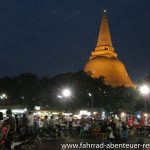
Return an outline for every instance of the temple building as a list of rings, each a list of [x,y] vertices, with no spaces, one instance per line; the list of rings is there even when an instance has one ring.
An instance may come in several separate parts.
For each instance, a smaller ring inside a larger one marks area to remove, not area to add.
[[[106,11],[104,11],[101,24],[100,29],[99,35],[96,47],[94,51],[92,52],[88,62],[86,64],[84,70],[84,72],[88,73],[91,77],[96,78],[98,78],[102,76],[104,77],[105,84],[110,85],[113,87],[123,86],[128,87],[135,87],[134,83],[133,83],[128,74],[124,64],[119,60],[112,44],[111,37],[109,29],[109,27],[106,15]]]

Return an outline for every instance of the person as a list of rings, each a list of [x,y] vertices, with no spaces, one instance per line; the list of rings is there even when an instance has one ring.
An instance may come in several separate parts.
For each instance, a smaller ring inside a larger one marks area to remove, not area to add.
[[[127,128],[125,123],[123,121],[122,124],[122,137],[123,143],[126,143],[127,142],[128,134]]]
[[[100,126],[97,121],[93,120],[92,129],[98,131],[100,131]],[[102,125],[103,125],[103,124],[102,123]],[[102,128],[103,130],[103,127]]]
[[[115,138],[114,133],[112,128],[110,126],[110,134],[109,135],[110,143],[114,143],[115,141],[114,142]]]
[[[16,127],[16,134],[20,134],[20,132],[19,119],[18,114],[15,114]]]
[[[91,124],[89,122],[85,122],[87,123],[84,123],[84,125],[82,129],[81,130],[80,135],[81,137],[84,136],[86,137],[89,136],[90,131],[91,127]]]
[[[86,132],[90,132],[89,131],[91,127],[91,124],[88,122],[87,121],[84,127],[84,131]]]
[[[22,135],[26,135],[27,133],[28,124],[28,120],[25,113],[24,115],[23,113],[23,116],[21,120],[22,130]]]
[[[43,128],[47,130],[48,130],[49,127],[48,116],[46,115],[43,122]]]
[[[5,143],[6,144],[7,135],[9,130],[8,125],[6,121],[7,120],[5,120],[2,125],[0,131],[0,143],[3,144]]]
[[[56,136],[56,125],[55,127],[56,122],[53,115],[52,115],[50,120],[49,121],[49,129],[52,136]]]
[[[35,116],[34,119],[34,134],[37,135],[39,130],[39,117]]]
[[[34,130],[34,117],[32,113],[30,111],[27,117],[28,121],[28,134],[31,135],[33,134]]]
[[[49,126],[50,130],[53,130],[54,126],[55,128],[55,123],[56,123],[54,119],[54,116],[52,115],[50,120],[49,121]]]
[[[3,114],[4,113],[0,112],[0,129],[2,127],[3,123]]]
[[[12,115],[12,112],[9,108],[6,112],[6,114],[8,118],[8,120],[7,118],[5,122],[8,128],[8,132],[6,142],[6,146],[7,150],[11,150],[11,145],[14,140],[15,136],[16,128],[16,123],[15,119]]]
[[[3,114],[4,113],[0,112],[0,142],[3,137],[2,129],[3,121]]]

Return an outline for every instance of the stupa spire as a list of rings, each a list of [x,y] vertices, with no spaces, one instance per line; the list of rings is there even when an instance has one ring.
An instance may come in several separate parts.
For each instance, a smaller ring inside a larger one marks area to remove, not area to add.
[[[95,50],[91,53],[91,55],[90,59],[92,59],[98,56],[113,57],[117,57],[117,53],[114,51],[114,47],[112,45],[111,37],[109,29],[109,27],[106,15],[106,10],[103,10],[102,22],[101,23],[100,30],[97,43]]]
[[[106,10],[103,10],[102,22],[101,23],[100,30],[97,43],[97,47],[102,47],[99,49],[108,49],[112,48],[112,44],[111,37],[110,33],[109,28],[108,22],[106,14]]]

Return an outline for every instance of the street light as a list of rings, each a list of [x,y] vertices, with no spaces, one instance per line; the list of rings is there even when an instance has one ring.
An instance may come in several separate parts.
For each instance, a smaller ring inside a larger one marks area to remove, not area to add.
[[[63,96],[59,95],[56,96],[61,99],[63,98]]]
[[[146,85],[142,85],[139,89],[140,93],[145,97],[145,113],[146,111],[146,97],[150,92],[150,88]]]
[[[0,96],[0,99],[7,99],[7,95],[4,93],[3,92]]]
[[[67,88],[65,89],[63,89],[60,95],[58,95],[56,96],[60,99],[63,99],[66,104],[68,103],[66,103],[67,97],[68,99],[71,95],[71,90]],[[64,106],[67,107],[67,105]]]
[[[71,95],[71,91],[69,89],[65,89],[62,91],[62,95],[65,97],[69,97]]]
[[[57,95],[57,97],[61,99],[70,97],[71,96],[71,92],[70,89],[66,89],[62,90],[62,91],[60,95]]]
[[[150,90],[148,86],[146,85],[142,85],[139,90],[140,90],[141,94],[145,95],[149,94]]]
[[[92,105],[92,111],[93,109],[93,104],[94,106],[93,101],[93,95],[90,93],[87,94],[91,97]]]

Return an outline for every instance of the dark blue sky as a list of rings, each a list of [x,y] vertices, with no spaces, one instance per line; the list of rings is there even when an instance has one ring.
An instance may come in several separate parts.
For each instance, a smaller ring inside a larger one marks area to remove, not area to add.
[[[83,69],[85,64],[88,60],[91,51],[95,48],[98,36],[99,28],[101,20],[101,12],[103,8],[107,8],[107,14],[114,47],[119,57],[124,63],[129,73],[133,80],[136,80],[141,78],[150,72],[150,17],[150,0],[9,0],[0,1],[0,77],[18,75],[27,72],[31,72],[41,76],[45,75],[52,76],[61,73],[78,71]]]

